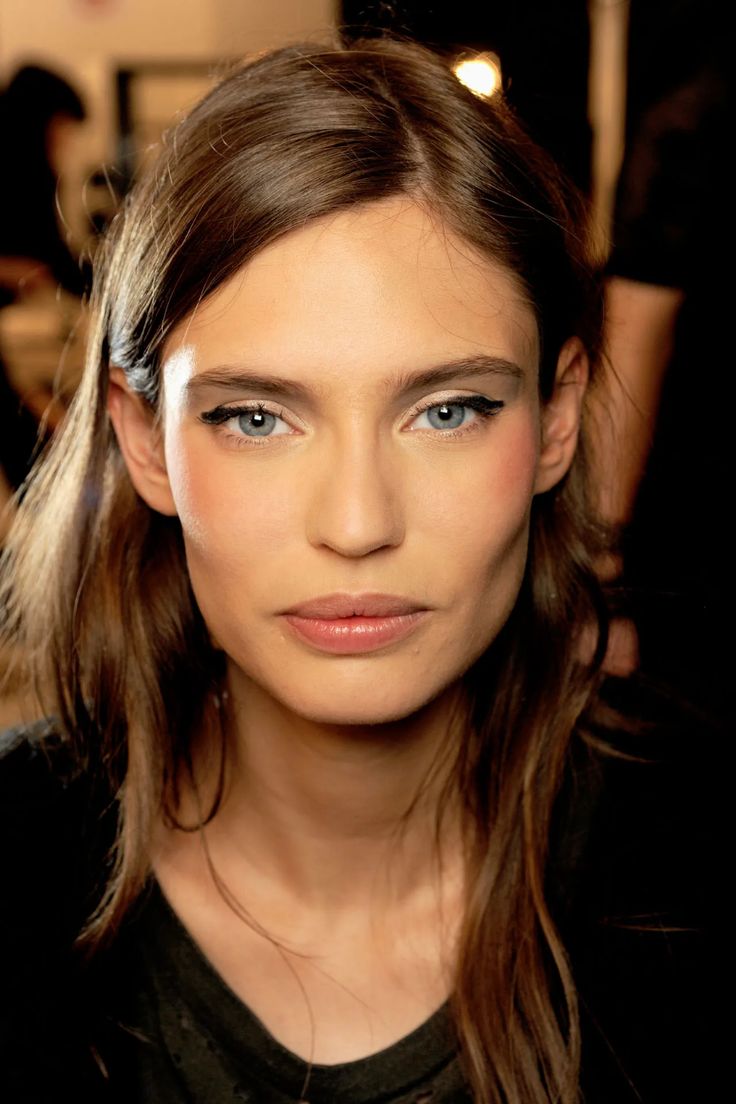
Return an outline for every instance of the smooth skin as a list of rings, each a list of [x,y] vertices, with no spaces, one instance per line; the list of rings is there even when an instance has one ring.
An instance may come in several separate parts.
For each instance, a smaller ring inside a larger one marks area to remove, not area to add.
[[[451,990],[454,949],[462,907],[462,851],[458,821],[450,809],[439,856],[433,843],[442,756],[462,720],[461,677],[495,638],[514,605],[524,571],[532,500],[564,477],[574,454],[588,367],[580,343],[572,338],[561,351],[554,394],[542,410],[537,381],[538,337],[534,316],[512,274],[481,257],[422,206],[402,196],[366,205],[312,223],[265,248],[172,332],[163,354],[163,414],[159,424],[116,367],[111,370],[110,412],[132,481],[150,508],[180,518],[194,592],[212,636],[227,655],[232,727],[226,801],[204,834],[212,862],[231,891],[280,949],[228,908],[212,882],[200,837],[161,828],[153,853],[154,871],[170,903],[222,977],[279,1040],[297,1054],[323,1064],[354,1060],[390,1045],[431,1015]],[[367,654],[329,655],[299,639],[282,616],[293,604],[335,592],[409,597],[427,611],[410,636]],[[202,792],[206,792],[212,759],[204,733],[197,760]],[[495,409],[488,417],[462,402],[479,397]],[[197,809],[191,793],[184,812]]]

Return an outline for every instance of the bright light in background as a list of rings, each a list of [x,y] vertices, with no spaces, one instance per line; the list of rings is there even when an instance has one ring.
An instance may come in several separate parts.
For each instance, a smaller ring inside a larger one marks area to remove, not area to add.
[[[491,97],[501,86],[501,73],[500,62],[496,54],[490,53],[483,53],[471,58],[465,58],[454,64],[453,70],[458,79],[475,94],[484,97]]]

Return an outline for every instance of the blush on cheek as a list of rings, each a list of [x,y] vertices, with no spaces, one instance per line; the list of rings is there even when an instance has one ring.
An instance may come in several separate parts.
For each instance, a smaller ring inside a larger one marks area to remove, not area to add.
[[[485,503],[484,512],[489,524],[501,536],[505,532],[512,538],[519,528],[526,525],[534,493],[539,451],[534,425],[530,425],[514,435],[494,457],[493,462],[473,485],[468,487],[473,497],[476,512]]]
[[[474,557],[480,575],[484,581],[481,586],[491,607],[495,608],[500,619],[497,629],[504,623],[515,603],[524,574],[528,552],[530,514],[534,491],[538,451],[535,427],[531,425],[522,433],[517,434],[490,469],[487,477],[472,487],[478,524],[474,529],[475,550]]]
[[[244,471],[245,465],[237,463],[238,457],[228,456],[225,463],[213,463],[212,455],[202,456],[199,463],[196,455],[190,455],[170,472],[172,491],[186,540],[205,558],[212,556],[242,563],[248,555],[248,549],[261,549],[261,555],[267,555],[271,549],[281,549],[294,533],[301,507],[298,493],[300,487],[283,486],[283,480],[276,486],[259,471]]]
[[[531,501],[536,478],[540,449],[539,428],[535,419],[531,419],[516,436],[512,444],[501,452],[494,467],[494,481],[502,482],[519,494],[526,494]]]

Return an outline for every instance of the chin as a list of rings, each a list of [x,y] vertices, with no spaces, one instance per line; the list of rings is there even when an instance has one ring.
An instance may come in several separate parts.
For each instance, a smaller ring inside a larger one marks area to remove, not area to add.
[[[433,699],[414,695],[408,697],[404,694],[389,695],[379,702],[372,700],[374,687],[366,690],[363,700],[357,700],[355,694],[346,697],[344,701],[335,695],[316,696],[312,694],[304,698],[295,697],[287,702],[282,699],[282,704],[294,714],[317,725],[370,727],[402,722],[422,710]]]
[[[272,672],[254,671],[238,664],[231,664],[230,676],[235,682],[232,689],[256,710],[268,715],[274,710],[316,725],[342,727],[371,727],[401,723],[416,715],[437,699],[453,679],[446,680],[413,678],[380,678],[373,672],[367,677],[345,679],[327,677],[324,672],[311,679],[281,677],[277,682]]]

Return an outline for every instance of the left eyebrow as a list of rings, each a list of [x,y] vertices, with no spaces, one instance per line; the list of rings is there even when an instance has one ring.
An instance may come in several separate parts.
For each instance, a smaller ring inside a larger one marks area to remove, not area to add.
[[[497,375],[522,382],[526,374],[520,365],[506,359],[483,354],[479,354],[472,357],[466,357],[427,369],[416,374],[404,373],[390,382],[399,394],[440,385],[451,382],[459,376],[476,376]]]
[[[482,376],[495,375],[521,382],[525,377],[525,372],[518,364],[503,358],[481,354],[436,365],[416,373],[404,373],[385,381],[386,389],[401,395],[454,381],[459,376]],[[260,371],[241,366],[222,365],[218,368],[202,372],[190,377],[185,386],[187,398],[191,399],[197,394],[207,389],[224,389],[230,391],[252,390],[261,393],[297,398],[307,401],[314,397],[313,389],[293,379],[271,375],[263,375]]]

